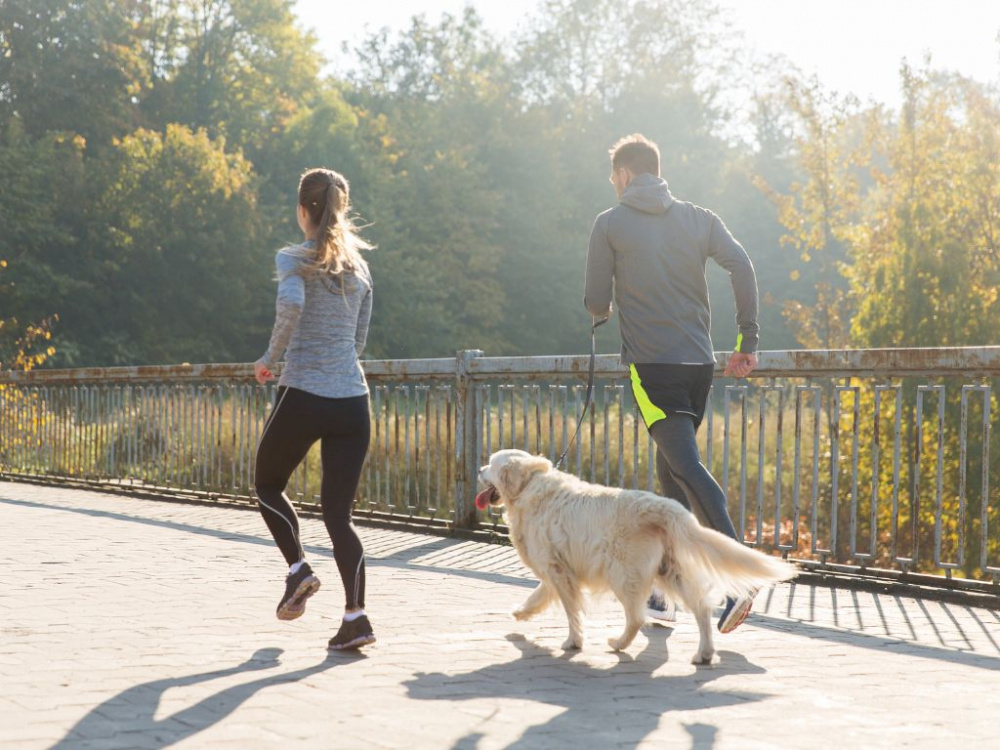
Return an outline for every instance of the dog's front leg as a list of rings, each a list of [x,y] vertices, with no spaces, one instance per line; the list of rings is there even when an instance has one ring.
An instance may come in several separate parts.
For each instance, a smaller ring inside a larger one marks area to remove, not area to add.
[[[583,629],[581,595],[575,581],[558,565],[553,565],[550,571],[552,584],[556,591],[566,612],[569,628],[569,637],[563,644],[563,650],[581,649],[583,645]]]
[[[514,618],[520,621],[527,620],[539,613],[549,606],[556,595],[554,590],[546,582],[542,581],[519,608],[513,612]]]

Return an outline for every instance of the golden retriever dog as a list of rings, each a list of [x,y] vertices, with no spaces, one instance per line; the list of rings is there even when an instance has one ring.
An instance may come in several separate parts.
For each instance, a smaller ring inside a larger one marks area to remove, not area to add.
[[[624,633],[607,641],[615,651],[628,647],[644,622],[646,601],[654,582],[667,596],[684,604],[697,621],[701,640],[692,663],[711,664],[714,650],[710,619],[712,606],[723,594],[738,596],[769,584],[792,578],[797,573],[791,565],[748,548],[722,534],[702,526],[679,502],[644,491],[618,489],[591,484],[553,468],[551,461],[519,450],[500,450],[480,471],[479,477],[486,489],[476,497],[477,507],[505,506],[512,541],[522,561],[541,582],[513,616],[526,621],[559,599],[567,613],[570,635],[563,649],[581,649],[583,642],[581,589],[597,593],[610,590],[624,607],[626,619]]]

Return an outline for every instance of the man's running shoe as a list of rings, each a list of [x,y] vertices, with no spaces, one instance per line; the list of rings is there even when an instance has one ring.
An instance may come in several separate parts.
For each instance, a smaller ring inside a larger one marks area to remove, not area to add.
[[[727,597],[723,611],[718,622],[718,629],[721,634],[730,633],[742,624],[750,613],[753,603],[754,598],[758,592],[758,589],[753,589],[748,595],[737,598]]]
[[[279,620],[292,620],[296,619],[304,614],[306,601],[320,589],[320,582],[308,564],[304,563],[295,574],[289,573],[286,579],[286,590],[277,608],[277,616]]]
[[[344,620],[335,636],[328,643],[328,650],[345,650],[356,649],[376,641],[371,625],[366,615],[362,615],[351,621]]]
[[[664,623],[674,623],[676,620],[676,609],[673,601],[668,601],[665,596],[657,591],[653,591],[647,601],[647,606],[646,610],[647,618]]]

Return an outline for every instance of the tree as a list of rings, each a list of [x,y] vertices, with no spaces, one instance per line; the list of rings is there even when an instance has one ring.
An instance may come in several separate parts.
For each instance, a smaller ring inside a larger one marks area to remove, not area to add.
[[[374,315],[382,324],[372,327],[372,354],[383,356],[443,356],[462,348],[481,348],[491,352],[504,352],[507,342],[501,332],[506,291],[496,276],[503,263],[504,249],[496,243],[496,231],[503,202],[483,156],[490,148],[490,136],[507,104],[502,59],[475,12],[469,8],[461,18],[445,15],[435,27],[415,18],[410,28],[393,41],[383,34],[368,39],[359,50],[361,61],[348,98],[359,112],[359,180],[354,181],[359,211],[373,223],[368,233],[379,247],[370,257],[376,285]]]
[[[866,201],[865,221],[852,235],[853,261],[848,274],[859,306],[852,328],[852,340],[863,346],[957,346],[993,344],[1000,317],[1000,239],[997,228],[1000,217],[1000,97],[974,82],[929,72],[917,73],[905,64],[901,72],[905,106],[898,122],[886,118],[873,122],[874,135],[885,162],[874,169],[875,187]]]
[[[133,19],[136,2],[107,0],[6,0],[0,7],[0,128],[17,115],[29,136],[37,138],[54,131],[77,133],[95,144],[109,144],[112,137],[131,130],[138,118],[136,98],[143,84],[143,74],[138,46],[133,34]]]
[[[35,328],[50,337],[49,326],[41,324],[30,329],[26,339],[20,339],[25,330],[17,320],[46,320],[60,311],[61,301],[78,289],[77,279],[65,261],[77,248],[76,238],[81,217],[85,181],[82,137],[57,132],[34,141],[25,133],[19,118],[15,116],[0,133],[0,211],[0,258],[4,259],[5,281],[0,299],[0,319],[8,319],[3,327],[6,340],[0,360],[24,370],[29,363],[40,365],[49,355],[35,361],[28,343],[40,340],[30,332]]]
[[[802,346],[821,349],[840,348],[848,346],[851,309],[847,283],[842,271],[847,260],[848,239],[855,230],[862,206],[860,177],[870,158],[870,146],[862,130],[865,120],[855,99],[825,92],[816,80],[807,85],[790,78],[787,82],[787,107],[797,118],[796,157],[804,176],[790,185],[787,193],[780,193],[759,178],[757,184],[777,206],[779,220],[786,230],[780,242],[797,250],[804,269],[792,268],[788,279],[798,286],[805,284],[808,288],[784,302],[783,311]]]
[[[146,23],[144,48],[154,84],[145,99],[150,123],[162,128],[169,123],[182,123],[193,129],[205,129],[211,137],[225,136],[231,148],[242,148],[254,159],[271,139],[282,132],[285,122],[317,91],[321,59],[315,49],[314,37],[296,28],[290,4],[287,0],[173,0],[168,3],[154,3],[162,13]]]
[[[254,173],[247,159],[226,151],[224,139],[211,139],[205,131],[192,131],[180,125],[170,125],[164,134],[142,129],[118,142],[114,161],[107,164],[96,209],[100,216],[88,244],[100,250],[84,271],[90,294],[74,299],[73,314],[64,316],[66,333],[86,352],[87,361],[108,364],[251,360],[266,341],[273,256],[260,244],[260,219],[255,209]],[[102,323],[94,330],[78,325],[92,316]]]
[[[817,304],[798,311],[808,344],[822,341],[823,331],[837,331],[830,322],[850,323],[848,339],[842,329],[831,341],[861,347],[969,346],[992,343],[1000,317],[1000,254],[996,229],[1000,215],[1000,99],[996,91],[967,80],[926,70],[918,73],[905,63],[900,71],[905,103],[899,115],[876,107],[862,113],[811,106],[830,100],[821,91],[813,91],[797,105],[808,127],[800,138],[800,158],[809,178],[786,196],[775,196],[791,242],[810,256],[834,258],[836,271],[848,282],[847,295],[840,284],[820,289]],[[961,527],[967,540],[981,538],[982,502],[982,437],[970,432],[967,466],[960,466],[961,384],[953,379],[944,381],[944,495],[940,500],[945,558]],[[911,432],[903,437],[904,462],[898,488],[912,487],[915,474],[936,471],[936,416],[925,411],[918,420],[916,382],[906,381],[898,398]],[[937,507],[924,496],[906,496],[900,491],[898,555],[917,554],[917,569],[932,570]],[[893,519],[890,514],[891,472],[885,464],[875,468],[867,454],[861,461],[862,474],[879,474],[881,514],[877,526],[887,536]],[[859,396],[863,419],[879,420],[884,430],[889,427],[886,415],[873,414],[873,393],[866,391]],[[968,506],[963,516],[956,496],[963,467],[968,473]],[[975,553],[965,559],[965,574],[974,574],[980,561]],[[847,528],[847,507],[839,502],[841,528]],[[848,435],[848,423],[828,425]],[[920,441],[915,427],[920,419],[924,432]],[[986,405],[996,413],[995,397]],[[996,436],[991,451],[1000,449]]]

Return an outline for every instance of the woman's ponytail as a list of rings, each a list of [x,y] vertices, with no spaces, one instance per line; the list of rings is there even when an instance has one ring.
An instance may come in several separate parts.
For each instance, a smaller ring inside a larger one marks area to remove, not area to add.
[[[371,245],[357,235],[357,231],[350,217],[349,186],[345,178],[332,170],[314,169],[306,172],[301,178],[299,188],[299,203],[304,207],[312,222],[317,227],[316,238],[316,252],[313,270],[325,274],[338,275],[347,270],[355,271],[363,269],[366,264],[360,254],[361,250],[372,249]]]

